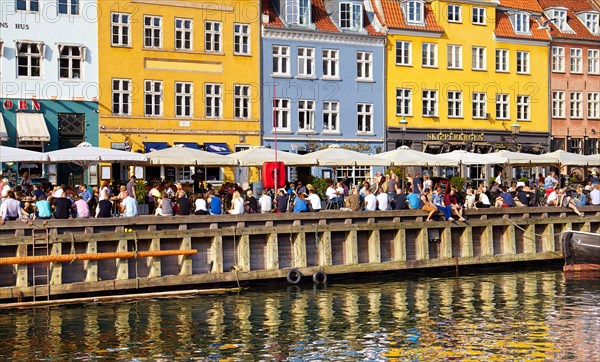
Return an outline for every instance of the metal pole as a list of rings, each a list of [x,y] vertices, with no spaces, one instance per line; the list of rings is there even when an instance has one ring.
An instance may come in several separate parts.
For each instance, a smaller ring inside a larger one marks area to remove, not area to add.
[[[277,142],[277,118],[276,95],[276,83],[274,83],[273,113],[273,126],[275,155],[275,159],[276,165],[278,165]],[[274,187],[275,195],[277,194],[278,184],[278,167],[276,166],[274,170]]]

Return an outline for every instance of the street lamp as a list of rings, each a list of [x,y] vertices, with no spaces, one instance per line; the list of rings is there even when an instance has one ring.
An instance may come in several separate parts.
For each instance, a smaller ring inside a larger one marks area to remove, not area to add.
[[[520,132],[521,127],[519,123],[515,120],[515,121],[512,125],[511,123],[510,127],[511,132],[514,136],[515,139],[516,137]]]
[[[402,135],[402,146],[404,146],[406,127],[408,123],[404,115],[403,115],[399,123],[401,127]]]

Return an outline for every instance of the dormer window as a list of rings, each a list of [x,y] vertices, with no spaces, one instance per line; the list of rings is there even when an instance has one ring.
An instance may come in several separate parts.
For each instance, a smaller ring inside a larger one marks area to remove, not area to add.
[[[528,13],[516,13],[515,15],[514,13],[513,24],[516,33],[519,33],[524,34],[522,33],[529,34],[530,32],[530,17]]]
[[[405,2],[404,12],[408,23],[417,24],[424,24],[424,2],[421,0],[410,0]]]
[[[360,4],[348,2],[340,2],[340,28],[346,30],[352,30],[356,31],[362,29],[362,5]]]
[[[567,31],[571,30],[570,29],[567,23],[567,14],[566,10],[552,9],[548,14],[549,19],[553,19],[553,22],[558,29],[562,32]]]
[[[580,15],[579,16],[579,17],[590,32],[591,33],[595,35],[600,35],[600,29],[599,18],[600,18],[599,14],[595,13],[584,13]]]
[[[310,24],[310,16],[311,12],[310,5],[310,0],[286,0],[285,9],[285,19],[288,24],[306,26]]]

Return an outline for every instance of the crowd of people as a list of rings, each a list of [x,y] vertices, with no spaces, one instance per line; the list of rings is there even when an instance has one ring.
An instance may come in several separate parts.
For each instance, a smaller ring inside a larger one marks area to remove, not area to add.
[[[503,182],[501,172],[489,188],[482,183],[474,187],[469,185],[460,190],[443,181],[434,183],[428,174],[408,176],[403,180],[393,172],[383,175],[380,171],[370,180],[354,185],[348,177],[335,181],[329,181],[322,197],[313,185],[298,181],[276,191],[264,190],[256,197],[251,189],[244,190],[236,183],[225,183],[217,190],[210,184],[201,182],[193,187],[188,184],[162,182],[148,185],[147,200],[150,214],[158,216],[189,215],[209,215],[259,213],[285,213],[318,212],[324,209],[335,209],[345,211],[423,210],[427,213],[426,221],[430,223],[437,214],[449,221],[465,221],[465,210],[496,207],[500,208],[541,206],[570,208],[580,216],[585,216],[578,208],[587,205],[600,205],[600,182],[595,168],[585,182],[572,187],[563,187],[553,170],[546,177],[533,175],[528,181]],[[85,184],[73,186],[65,185],[55,186],[45,183],[33,185],[28,174],[23,173],[20,184],[11,186],[6,178],[0,182],[0,223],[11,220],[19,220],[85,218],[132,217],[138,216],[137,181],[133,175],[125,185],[109,185],[107,180],[99,187],[88,188]]]

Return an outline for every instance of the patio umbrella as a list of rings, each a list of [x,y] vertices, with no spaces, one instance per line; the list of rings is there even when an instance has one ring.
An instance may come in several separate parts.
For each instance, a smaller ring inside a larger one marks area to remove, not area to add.
[[[251,166],[258,167],[262,167],[265,162],[275,161],[275,154],[276,150],[263,147],[256,147],[224,156],[238,161],[239,165],[247,167]],[[277,151],[277,160],[282,162],[287,166],[307,166],[312,164],[307,162],[305,158],[300,155],[283,151]]]
[[[394,150],[376,155],[370,157],[375,160],[379,160],[388,161],[383,166],[391,164],[395,166],[456,166],[460,163],[458,161],[443,157],[444,155],[435,156],[435,155],[413,150],[406,146],[403,146]]]
[[[434,158],[445,159],[449,159],[457,162],[464,165],[479,165],[498,164],[502,164],[506,163],[506,159],[492,154],[480,154],[472,153],[462,150],[456,150],[451,152],[443,154],[437,155],[433,155]]]
[[[145,162],[147,159],[145,155],[131,152],[95,147],[86,142],[84,142],[75,147],[48,152],[46,154],[51,163],[73,163],[81,166],[86,167],[93,163],[102,162]]]
[[[512,165],[528,165],[535,162],[538,156],[537,155],[510,151],[503,150],[489,154],[495,156],[500,157],[505,159],[505,163]]]
[[[305,160],[305,164],[310,164],[322,166],[342,167],[347,166],[371,166],[378,165],[377,160],[366,154],[341,148],[338,146],[330,146],[329,148],[310,153],[302,156]]]
[[[590,160],[585,156],[568,152],[561,150],[556,151],[536,156],[535,162],[539,164],[558,164],[561,166],[583,166],[588,165],[589,162],[594,160]],[[600,157],[597,154],[596,157]]]
[[[596,155],[592,155],[584,156],[584,158],[589,166],[600,166],[600,154],[594,154]]]
[[[13,162],[45,162],[48,160],[48,156],[43,153],[22,149],[11,147],[4,146],[0,146],[0,162],[4,163]]]
[[[176,145],[176,146],[160,150],[150,152],[145,155],[150,163],[154,165],[189,166],[193,165],[212,166],[234,166],[238,163],[236,160],[216,153],[204,151],[192,148],[186,147],[183,145]]]

